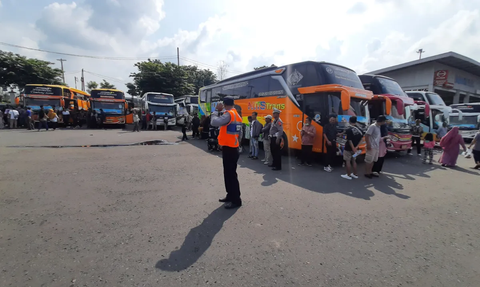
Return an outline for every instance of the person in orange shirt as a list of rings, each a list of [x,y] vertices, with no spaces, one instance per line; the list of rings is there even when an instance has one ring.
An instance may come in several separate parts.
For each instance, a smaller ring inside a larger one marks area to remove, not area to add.
[[[222,155],[224,175],[224,181],[227,194],[226,197],[219,200],[221,202],[225,202],[225,209],[233,209],[242,206],[242,201],[240,197],[240,189],[237,172],[236,172],[239,155],[238,146],[239,148],[239,137],[241,129],[242,119],[234,107],[234,99],[228,96],[223,99],[223,103],[218,103],[216,107],[216,111],[211,113],[211,126],[220,127],[218,138],[218,143],[222,148]],[[225,107],[223,115],[221,113]]]

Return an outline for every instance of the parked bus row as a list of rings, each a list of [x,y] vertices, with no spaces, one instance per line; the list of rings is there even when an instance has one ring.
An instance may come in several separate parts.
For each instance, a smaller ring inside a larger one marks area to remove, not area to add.
[[[326,153],[326,143],[323,136],[323,130],[332,114],[336,115],[338,124],[337,128],[340,135],[337,139],[338,153],[342,153],[346,141],[342,133],[346,129],[349,117],[357,116],[358,127],[365,132],[368,126],[380,115],[385,115],[389,121],[388,127],[390,138],[387,149],[391,151],[408,151],[412,144],[411,126],[420,119],[424,135],[432,132],[437,142],[441,138],[436,135],[439,128],[456,116],[451,107],[447,106],[438,94],[424,91],[404,91],[394,79],[379,75],[357,75],[352,69],[331,63],[307,61],[278,67],[271,67],[239,75],[200,89],[198,106],[200,116],[207,117],[226,96],[234,97],[236,109],[242,117],[244,125],[248,125],[248,116],[254,112],[258,113],[258,119],[265,125],[264,116],[271,115],[274,108],[282,111],[281,118],[284,123],[283,148],[301,149],[300,134],[305,117],[311,118],[317,134],[312,151],[319,153]],[[361,141],[360,148],[365,154],[365,142]]]

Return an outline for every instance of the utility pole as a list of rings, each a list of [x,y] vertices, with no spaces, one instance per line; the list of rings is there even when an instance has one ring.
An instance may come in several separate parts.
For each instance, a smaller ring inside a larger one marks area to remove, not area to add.
[[[75,83],[75,89],[77,89],[77,78],[75,75],[74,79]]]
[[[81,75],[81,85],[82,91],[85,91],[85,84],[84,75],[84,71],[82,68]]]
[[[419,55],[419,61],[421,59],[422,53],[424,53],[426,52],[422,49],[420,49],[416,51]]]
[[[66,84],[64,71],[63,64],[64,61],[68,61],[66,59],[62,59],[63,58],[59,59],[56,59],[61,62],[61,66],[62,74],[63,83]]]
[[[180,66],[179,51],[179,47],[177,47],[177,65]]]

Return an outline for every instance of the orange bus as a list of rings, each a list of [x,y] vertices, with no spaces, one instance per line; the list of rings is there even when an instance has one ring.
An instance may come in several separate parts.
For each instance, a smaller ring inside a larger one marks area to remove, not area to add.
[[[124,129],[126,122],[126,112],[128,105],[126,101],[124,92],[114,89],[93,89],[91,92],[91,96],[90,100],[91,104],[91,112],[94,111],[98,114],[102,108],[106,116],[104,124],[111,125],[119,125]]]
[[[38,113],[42,105],[45,110],[54,109],[59,116],[59,123],[64,123],[60,112],[68,108],[71,114],[71,119],[77,119],[80,124],[84,123],[86,121],[87,113],[89,106],[89,101],[90,95],[86,92],[65,86],[57,85],[35,84],[27,84],[25,87],[24,92],[16,101],[18,106],[19,105],[32,108],[32,119],[34,122],[38,122]]]
[[[248,125],[248,116],[254,112],[258,112],[258,120],[265,124],[264,117],[272,114],[273,107],[282,110],[280,117],[284,123],[284,148],[301,150],[301,139],[300,134],[305,116],[313,119],[312,123],[316,128],[317,134],[313,148],[313,152],[322,153],[326,152],[325,142],[323,138],[323,127],[328,123],[330,113],[338,116],[338,128],[340,132],[347,127],[348,119],[352,116],[357,116],[359,127],[365,131],[368,126],[369,120],[368,101],[373,97],[373,93],[364,89],[362,83],[356,73],[352,70],[332,63],[307,61],[278,67],[267,68],[236,76],[202,88],[199,93],[200,98],[199,109],[200,116],[208,116],[218,103],[226,96],[231,96],[235,98],[236,109],[242,117],[244,123]],[[343,149],[345,142],[343,138],[336,139],[340,153]],[[364,150],[364,142],[359,146]]]

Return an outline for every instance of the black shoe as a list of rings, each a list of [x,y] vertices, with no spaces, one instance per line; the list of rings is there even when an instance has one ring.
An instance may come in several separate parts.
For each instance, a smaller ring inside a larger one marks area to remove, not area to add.
[[[373,177],[372,174],[365,174],[364,176],[370,179],[374,178]]]
[[[379,174],[372,173],[371,176],[376,177],[378,178],[379,176]]]
[[[231,202],[230,199],[229,199],[226,197],[224,198],[219,199],[219,202],[223,202],[221,203],[227,202]]]
[[[248,158],[253,158],[253,156],[249,155]]]
[[[225,204],[224,208],[227,209],[233,209],[238,208],[242,206],[242,203],[241,202],[237,203],[229,202]]]
[[[273,167],[272,170],[277,171],[281,170],[281,168]]]

